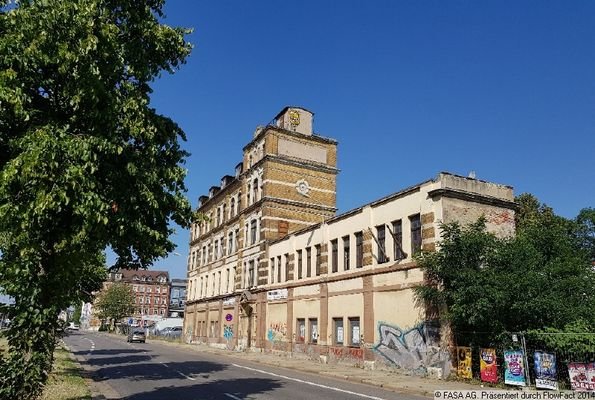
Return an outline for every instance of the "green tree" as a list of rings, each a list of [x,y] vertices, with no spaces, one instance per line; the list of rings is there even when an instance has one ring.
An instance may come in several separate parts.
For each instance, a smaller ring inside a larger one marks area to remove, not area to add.
[[[471,342],[473,338],[464,336],[466,332],[486,332],[480,336],[485,345],[502,343],[505,337],[504,333],[545,328],[560,329],[586,318],[587,325],[595,323],[595,315],[592,311],[595,306],[595,273],[591,267],[589,256],[573,234],[574,222],[555,215],[548,207],[532,201],[532,197],[524,196],[525,204],[521,198],[521,212],[524,216],[519,219],[517,234],[514,238],[500,239],[487,232],[483,219],[465,228],[455,223],[443,226],[443,239],[438,251],[431,253],[422,253],[417,259],[431,285],[416,287],[416,296],[421,303],[431,305],[433,310],[439,310],[442,318],[450,323],[454,331],[466,342]],[[528,204],[537,205],[523,208]]]
[[[105,268],[104,250],[109,246],[117,256],[116,267],[129,268],[145,267],[173,250],[171,221],[187,227],[192,213],[185,195],[183,163],[187,154],[179,145],[185,134],[172,120],[157,113],[150,105],[151,83],[163,72],[174,72],[189,54],[191,47],[184,39],[187,30],[163,25],[162,0],[27,0],[8,5],[8,0],[0,0],[0,227],[0,287],[16,301],[7,311],[13,322],[8,333],[9,355],[0,361],[0,398],[28,399],[37,396],[51,368],[58,312],[97,287],[96,280],[88,278]]]
[[[74,322],[76,324],[80,324],[80,320],[82,311],[81,308],[81,304],[75,303],[73,306],[74,310],[72,316],[72,322]]]
[[[134,308],[135,296],[130,286],[126,284],[117,282],[117,283],[112,284],[102,291],[95,304],[98,317],[103,320],[108,320],[115,323],[120,322],[124,318],[130,316],[133,312]]]

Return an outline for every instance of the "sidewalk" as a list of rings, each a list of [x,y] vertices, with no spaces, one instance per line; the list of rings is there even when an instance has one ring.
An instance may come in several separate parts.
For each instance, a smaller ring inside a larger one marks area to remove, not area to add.
[[[272,366],[276,366],[345,380],[384,388],[395,392],[418,395],[433,398],[435,390],[480,390],[480,386],[462,382],[439,380],[396,372],[381,370],[366,370],[354,366],[338,364],[324,364],[298,358],[289,358],[284,355],[258,352],[238,352],[219,349],[202,344],[189,344],[156,339],[158,342],[172,346],[189,348],[197,352],[204,352]]]

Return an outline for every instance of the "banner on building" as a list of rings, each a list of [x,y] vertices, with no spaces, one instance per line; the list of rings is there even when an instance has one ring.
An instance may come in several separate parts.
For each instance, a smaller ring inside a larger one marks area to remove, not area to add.
[[[491,348],[482,348],[480,351],[480,372],[481,380],[485,382],[497,383],[498,381],[496,350]]]
[[[272,290],[267,292],[267,300],[270,301],[276,300],[287,299],[288,295],[288,290],[286,289],[278,289],[276,290]]]
[[[558,390],[556,363],[556,358],[554,354],[540,351],[535,351],[534,356],[534,364],[535,372],[536,388]]]
[[[588,364],[587,371],[587,376],[589,383],[589,390],[591,391],[595,391],[595,362],[591,362],[593,363]]]
[[[589,376],[595,376],[595,371],[592,371],[593,363],[584,363],[572,362],[568,364],[568,369],[571,386],[572,390],[579,391],[584,391],[591,390],[592,384],[590,381]]]
[[[458,362],[457,371],[457,376],[461,378],[470,379],[472,378],[471,364],[472,360],[472,352],[470,347],[466,347],[458,346],[457,349],[457,358]]]
[[[504,350],[505,372],[505,384],[519,386],[526,386],[525,378],[524,359],[522,350]]]

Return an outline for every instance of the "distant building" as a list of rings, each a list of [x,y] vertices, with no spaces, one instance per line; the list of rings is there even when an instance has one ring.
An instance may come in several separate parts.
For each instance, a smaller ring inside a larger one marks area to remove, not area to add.
[[[243,160],[236,168],[235,176],[224,175],[219,186],[210,187],[209,195],[199,197],[198,211],[208,218],[191,226],[188,272],[189,279],[183,335],[189,340],[226,348],[291,351],[296,355],[352,363],[375,362],[406,369],[434,368],[449,369],[450,363],[439,324],[426,318],[425,309],[414,302],[413,287],[424,284],[424,276],[412,256],[421,250],[433,251],[440,244],[441,224],[455,221],[469,223],[484,215],[488,230],[504,237],[514,234],[515,205],[512,187],[445,173],[336,216],[337,141],[314,134],[312,129],[313,113],[298,107],[285,107],[269,126],[257,128],[253,138],[243,149]]]
[[[132,316],[133,324],[146,325],[151,321],[156,321],[161,319],[167,317],[169,305],[169,273],[165,271],[139,270],[118,270],[120,271],[110,273],[109,278],[104,287],[116,282],[122,282],[131,286],[135,296],[135,308]]]
[[[183,317],[184,313],[186,297],[187,279],[172,279],[170,283],[170,299],[168,315],[170,317]]]

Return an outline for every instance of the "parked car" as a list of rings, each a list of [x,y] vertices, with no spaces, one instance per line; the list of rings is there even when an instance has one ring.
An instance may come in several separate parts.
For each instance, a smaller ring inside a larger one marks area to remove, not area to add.
[[[79,325],[72,322],[71,321],[67,329],[70,330],[77,330],[77,332],[80,328]]]
[[[146,339],[145,333],[144,330],[136,328],[131,330],[130,331],[127,337],[127,342],[131,343],[136,341],[138,342],[145,343]]]
[[[168,327],[161,331],[161,335],[167,338],[178,338],[181,336],[182,332],[182,327],[180,326],[175,326],[171,327]]]

